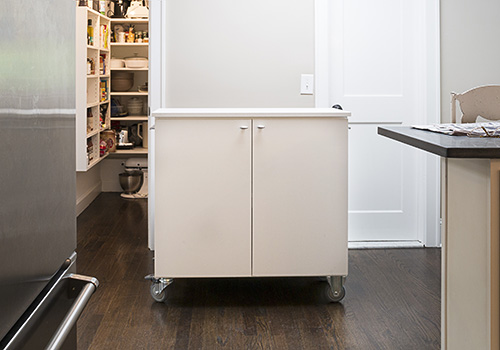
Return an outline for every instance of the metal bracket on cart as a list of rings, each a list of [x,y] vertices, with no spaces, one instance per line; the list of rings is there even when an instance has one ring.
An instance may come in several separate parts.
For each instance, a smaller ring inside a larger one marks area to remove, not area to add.
[[[155,301],[159,302],[163,302],[166,300],[167,296],[166,289],[169,285],[173,283],[173,279],[169,278],[156,278],[152,275],[149,275],[145,277],[146,280],[150,280],[152,283],[150,289],[151,296],[152,296]]]
[[[324,291],[326,299],[330,302],[338,302],[342,300],[345,296],[345,290],[344,285],[346,276],[326,276],[328,284],[326,286]]]

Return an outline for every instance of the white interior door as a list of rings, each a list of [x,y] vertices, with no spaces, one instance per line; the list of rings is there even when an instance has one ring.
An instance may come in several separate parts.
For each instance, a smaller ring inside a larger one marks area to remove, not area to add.
[[[426,159],[422,152],[377,135],[377,126],[422,124],[428,122],[426,106],[426,81],[427,77],[426,44],[428,33],[426,26],[426,2],[419,0],[358,0],[354,1],[334,0],[327,5],[329,16],[328,27],[329,53],[329,105],[340,104],[346,110],[351,111],[349,138],[349,241],[422,241],[426,207],[418,200],[425,191],[425,174]]]

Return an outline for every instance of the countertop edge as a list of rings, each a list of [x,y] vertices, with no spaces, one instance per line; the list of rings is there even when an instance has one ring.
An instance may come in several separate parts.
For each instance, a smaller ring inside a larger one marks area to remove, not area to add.
[[[489,159],[496,159],[500,158],[500,148],[492,147],[471,147],[447,146],[440,143],[430,141],[418,136],[405,134],[405,128],[407,132],[410,128],[410,127],[401,127],[401,130],[392,130],[391,128],[383,127],[378,127],[377,130],[378,134],[403,143],[442,157],[451,158],[466,158]],[[460,136],[439,135],[442,137],[458,137]],[[418,130],[419,133],[431,133],[428,131]],[[426,134],[422,134],[424,137]]]
[[[280,117],[284,118],[297,117],[316,117],[339,118],[346,118],[352,115],[347,111],[325,108],[199,108],[163,108],[152,111],[152,116],[158,119],[167,118],[215,118],[213,117],[224,118],[252,117],[256,118],[261,117]]]
[[[417,139],[383,127],[378,127],[377,132],[378,134],[411,146],[415,147],[419,149],[424,150],[442,157],[449,157],[447,149],[433,143],[425,141],[421,139]]]

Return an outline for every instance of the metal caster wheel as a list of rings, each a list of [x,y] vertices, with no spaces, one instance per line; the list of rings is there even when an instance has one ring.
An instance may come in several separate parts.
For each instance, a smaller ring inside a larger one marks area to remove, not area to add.
[[[165,301],[167,297],[166,288],[162,290],[159,283],[152,283],[150,288],[150,292],[152,297],[156,302],[160,302],[161,303]]]
[[[329,284],[326,284],[324,290],[324,295],[327,302],[331,302],[336,303],[341,301],[345,296],[346,292],[344,287],[342,286],[341,290],[335,293],[332,289]]]
[[[145,277],[145,279],[153,281],[152,282],[150,289],[150,293],[154,300],[161,303],[165,301],[167,298],[167,294],[166,289],[172,282],[173,284],[173,279],[161,278],[156,278],[151,275],[149,275]]]
[[[329,302],[340,302],[345,296],[346,292],[344,286],[345,281],[346,277],[344,276],[326,276],[327,283],[324,289],[324,293],[325,299]]]

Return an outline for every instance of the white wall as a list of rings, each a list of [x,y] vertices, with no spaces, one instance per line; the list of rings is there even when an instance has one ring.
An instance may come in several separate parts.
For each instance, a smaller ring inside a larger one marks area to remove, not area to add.
[[[300,95],[300,74],[314,74],[314,0],[213,0],[209,1],[189,0],[165,0],[164,36],[161,41],[165,46],[166,57],[165,68],[166,77],[166,107],[314,107],[314,95]]]
[[[499,42],[500,26],[500,2],[496,0],[441,0],[441,109],[442,113],[441,120],[448,123],[451,119],[450,114],[450,91],[461,93],[476,86],[488,84],[500,84],[500,46]]]
[[[80,215],[87,207],[101,192],[101,173],[100,164],[98,164],[86,172],[76,172],[76,216]]]
[[[102,192],[122,192],[122,190],[119,181],[119,173],[123,172],[124,168],[123,164],[128,158],[132,158],[134,156],[126,157],[127,156],[120,158],[108,157],[107,159],[103,160],[101,166]]]

